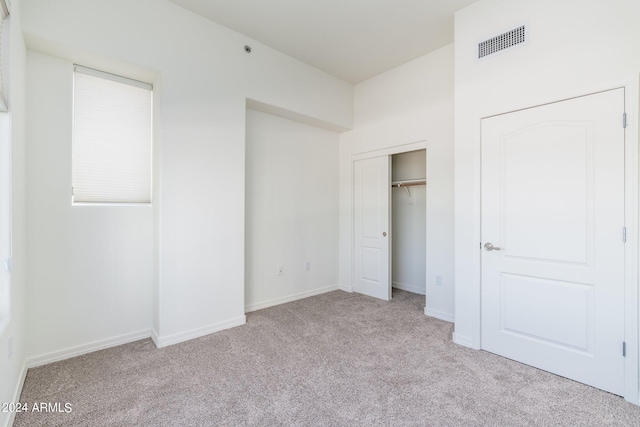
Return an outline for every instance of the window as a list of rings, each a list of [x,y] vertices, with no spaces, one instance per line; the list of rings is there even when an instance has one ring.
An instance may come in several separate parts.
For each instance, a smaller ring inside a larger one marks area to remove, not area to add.
[[[74,101],[72,197],[73,203],[137,203],[146,204],[151,202],[152,158],[152,86],[149,84],[76,65],[74,72]]]
[[[6,1],[0,0],[0,335],[3,334],[9,322],[11,311],[10,277],[12,250],[12,227],[11,212],[12,208],[11,177],[12,172],[11,157],[11,118],[8,112],[7,94],[8,90],[6,77],[9,70],[9,22],[9,11]]]

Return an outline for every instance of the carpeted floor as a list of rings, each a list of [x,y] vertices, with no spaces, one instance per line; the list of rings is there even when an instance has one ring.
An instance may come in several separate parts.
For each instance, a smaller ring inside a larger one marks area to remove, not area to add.
[[[611,394],[487,353],[458,346],[451,342],[452,324],[423,315],[424,297],[394,289],[394,300],[388,303],[364,296],[337,291],[251,313],[246,325],[162,349],[156,349],[150,340],[144,340],[29,370],[21,398],[31,406],[35,402],[72,404],[70,413],[23,413],[16,416],[15,426],[397,426],[640,426],[640,409]]]

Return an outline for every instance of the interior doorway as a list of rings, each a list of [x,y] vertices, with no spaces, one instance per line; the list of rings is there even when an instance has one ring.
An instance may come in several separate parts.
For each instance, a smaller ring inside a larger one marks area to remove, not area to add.
[[[408,152],[396,154],[391,156],[391,243],[391,274],[392,296],[394,290],[398,289],[426,296],[426,149]]]
[[[387,301],[392,298],[392,288],[426,295],[426,149],[421,149],[362,159],[354,161],[354,291]]]

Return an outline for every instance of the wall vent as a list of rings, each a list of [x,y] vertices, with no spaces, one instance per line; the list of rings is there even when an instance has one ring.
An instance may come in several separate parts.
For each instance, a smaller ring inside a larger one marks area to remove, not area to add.
[[[521,25],[511,30],[486,40],[479,43],[478,46],[478,54],[477,59],[482,59],[494,54],[522,45],[527,44],[529,40],[529,33],[527,25]]]

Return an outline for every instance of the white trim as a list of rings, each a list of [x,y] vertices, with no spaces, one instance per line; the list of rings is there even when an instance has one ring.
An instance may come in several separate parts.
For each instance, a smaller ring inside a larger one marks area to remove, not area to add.
[[[74,72],[82,73],[96,77],[101,78],[128,85],[144,89],[151,91],[153,90],[153,85],[149,83],[114,74],[91,68],[82,66],[74,63]]]
[[[639,255],[638,239],[640,230],[638,207],[639,194],[638,177],[638,113],[639,75],[634,75],[626,78],[620,78],[572,89],[566,92],[533,97],[525,101],[503,105],[502,107],[489,109],[474,115],[472,156],[473,166],[473,209],[472,242],[481,242],[481,122],[483,118],[557,102],[619,88],[625,88],[625,107],[627,114],[627,127],[625,133],[625,215],[628,239],[625,254],[625,339],[627,343],[627,355],[625,359],[625,390],[624,399],[632,403],[640,406],[640,384],[639,367],[640,363],[639,334],[639,317],[640,309],[638,305],[639,287],[638,277]],[[471,268],[475,273],[472,277],[472,282],[473,316],[476,320],[474,327],[468,331],[471,335],[457,338],[454,333],[454,342],[474,348],[481,349],[481,250],[474,250]]]
[[[394,288],[421,295],[426,295],[426,290],[423,288],[417,286],[396,282],[392,282],[392,288]],[[433,316],[436,317],[438,316]]]
[[[445,321],[452,323],[454,322],[455,318],[454,314],[452,313],[435,310],[425,307],[424,310],[424,314],[427,316],[436,318]]]
[[[341,284],[339,286],[338,284],[338,289],[346,292],[351,293],[353,292],[353,289],[351,285]]]
[[[286,296],[265,301],[251,304],[245,306],[245,312],[251,312],[278,305],[314,296],[333,291],[340,289],[338,285],[333,285],[325,287]]]
[[[217,332],[246,324],[246,316],[241,316],[221,322],[175,334],[166,336],[157,336],[155,342],[157,347],[161,348],[204,336],[212,333]]]
[[[130,333],[107,339],[95,341],[90,343],[72,347],[62,350],[28,358],[25,365],[29,368],[32,368],[63,360],[77,356],[129,343],[150,337],[150,330],[143,330],[136,332]]]
[[[27,371],[27,366],[25,362],[22,367],[21,373],[14,392],[13,396],[13,400],[9,401],[15,403],[20,402],[20,398],[24,383],[26,379]],[[13,424],[15,419],[16,413],[15,411],[9,413],[5,427],[11,427]]]
[[[76,202],[72,201],[72,205],[75,207],[120,207],[124,206],[139,207],[153,207],[153,202],[134,203],[136,202],[131,203],[127,202]]]
[[[638,76],[625,84],[625,109],[627,120],[627,125],[625,129],[625,219],[627,230],[627,240],[625,246],[625,335],[626,347],[625,370],[625,384],[624,399],[632,403],[640,406],[640,386],[639,367],[640,363],[639,340],[639,290],[638,263],[639,259],[638,239],[640,231],[639,225],[638,200],[639,191],[638,184],[639,175],[638,154],[639,135],[638,122],[638,96],[640,92]]]
[[[353,167],[353,162],[359,160],[391,155],[420,150],[427,148],[427,140],[422,140],[420,141],[398,145],[382,149],[374,150],[366,152],[358,153],[352,155],[352,169]]]
[[[160,348],[159,344],[160,340],[159,335],[152,327],[151,333],[151,337],[150,337],[154,343],[156,347],[156,348]]]
[[[452,334],[452,341],[456,344],[466,347],[474,349],[478,349],[480,348],[475,346],[471,337],[458,334],[457,335],[454,331]]]

